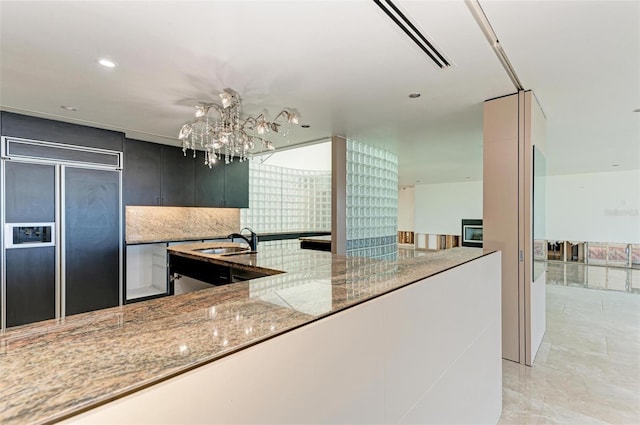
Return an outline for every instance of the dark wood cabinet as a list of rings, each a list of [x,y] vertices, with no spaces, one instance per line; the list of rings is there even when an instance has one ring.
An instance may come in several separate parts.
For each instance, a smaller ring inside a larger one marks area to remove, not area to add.
[[[6,323],[8,327],[54,318],[56,301],[55,294],[55,278],[56,274],[55,255],[55,246],[45,247],[25,244],[20,248],[6,249]],[[9,223],[55,223],[56,199],[56,170],[54,165],[6,161],[4,165],[5,181],[5,221]]]
[[[157,205],[167,206],[249,208],[249,161],[239,162],[237,158],[227,165],[220,161],[210,169],[204,164],[202,152],[198,152],[195,159],[191,150],[185,156],[181,148],[130,139],[126,139],[124,150],[124,199],[126,205],[152,206]]]
[[[195,161],[192,155],[185,156],[181,148],[177,147],[163,145],[161,148],[161,162],[162,166],[161,177],[161,204],[165,206],[179,206],[186,207],[195,205]]]
[[[224,285],[231,283],[231,267],[183,257],[178,255],[169,254],[169,275],[173,276],[174,274],[186,276],[215,286]]]
[[[221,162],[216,163],[211,169],[207,166],[200,163],[202,161],[196,161],[195,170],[195,206],[200,207],[224,207],[225,187],[225,165]],[[203,154],[199,152],[198,160]]]
[[[121,152],[123,148],[124,134],[121,132],[96,128],[87,126],[30,116],[10,112],[2,111],[0,117],[1,134],[5,136],[59,143],[78,146],[105,149]]]
[[[123,180],[124,200],[126,205],[135,205],[148,206],[161,205],[161,145],[157,144],[130,139],[126,139],[124,146],[124,169]]]
[[[120,192],[119,183],[120,177],[118,171],[69,167],[65,168],[64,237],[64,262],[66,315],[71,315],[115,306],[119,305],[120,289],[120,244],[119,229],[120,225],[119,202]]]
[[[248,161],[239,162],[237,158],[232,162],[225,165],[224,200],[224,207],[241,208],[248,208],[249,204],[249,172]]]
[[[54,318],[56,301],[55,284],[56,267],[55,262],[55,247],[40,247],[36,248],[30,248],[10,249],[6,251],[6,327],[11,327]]]
[[[5,223],[46,223],[55,221],[56,200],[55,195],[56,191],[55,184],[56,175],[55,166],[46,164],[37,164],[6,161],[5,166],[5,182],[4,187],[8,189],[5,193]]]
[[[169,254],[169,276],[179,275],[186,276],[214,286],[219,286],[231,283],[264,277],[270,275],[258,271],[242,269],[224,265],[211,263],[207,261],[183,257],[181,255]]]

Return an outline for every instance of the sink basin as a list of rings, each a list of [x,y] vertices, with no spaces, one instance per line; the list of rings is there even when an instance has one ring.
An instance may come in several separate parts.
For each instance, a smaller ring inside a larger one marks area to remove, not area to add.
[[[249,253],[251,252],[250,248],[246,247],[219,247],[215,248],[210,248],[200,249],[194,250],[201,253],[206,254],[226,255],[239,254]]]

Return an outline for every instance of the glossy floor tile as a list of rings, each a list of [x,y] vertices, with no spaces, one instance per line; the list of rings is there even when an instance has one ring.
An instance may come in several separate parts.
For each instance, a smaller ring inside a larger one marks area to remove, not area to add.
[[[533,366],[530,367],[503,360],[503,411],[499,424],[640,424],[640,295],[636,291],[589,289],[598,284],[594,282],[586,287],[547,284],[547,330]]]
[[[571,262],[536,262],[537,265],[543,264],[547,272],[547,283],[555,285],[622,291],[640,293],[640,268],[616,267],[610,267]]]

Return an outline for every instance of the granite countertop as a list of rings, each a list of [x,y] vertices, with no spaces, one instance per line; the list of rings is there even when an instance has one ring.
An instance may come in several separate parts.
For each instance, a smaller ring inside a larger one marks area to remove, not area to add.
[[[392,261],[336,256],[329,253],[299,249],[294,241],[293,245],[275,244],[271,247],[261,245],[257,254],[231,256],[223,261],[235,266],[258,267],[286,272],[249,281],[168,297],[12,328],[0,336],[0,424],[47,423],[68,417],[205,364],[242,349],[390,291],[493,252],[477,248],[458,248],[435,252],[400,250],[397,260]],[[186,250],[185,244],[171,249]]]
[[[307,241],[319,243],[331,243],[332,238],[331,235],[324,235],[320,236],[313,236],[303,237],[297,238],[301,241]]]
[[[127,239],[126,242],[127,245],[139,245],[161,243],[184,242],[192,242],[208,240],[221,239],[227,239],[227,234],[223,235],[210,235],[181,237],[173,237],[169,239],[156,237],[151,237],[132,239]]]
[[[295,272],[307,269],[310,266],[326,265],[332,261],[332,257],[326,253],[309,253],[292,247],[290,243],[280,244],[268,243],[261,243],[257,252],[242,254],[225,255],[215,254],[204,254],[198,250],[217,247],[227,247],[246,246],[246,244],[226,242],[197,242],[172,246],[167,249],[168,253],[211,263],[260,272],[269,275],[279,274],[285,272]],[[283,249],[281,245],[287,246]]]

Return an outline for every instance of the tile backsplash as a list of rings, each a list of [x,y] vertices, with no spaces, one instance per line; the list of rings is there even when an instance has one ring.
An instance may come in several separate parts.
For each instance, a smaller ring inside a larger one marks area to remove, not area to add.
[[[190,239],[221,237],[240,230],[240,210],[236,208],[204,208],[182,207],[132,206],[126,206],[126,243],[134,243]]]

